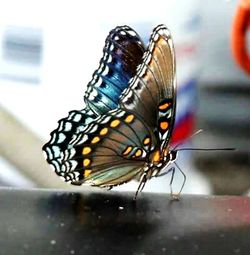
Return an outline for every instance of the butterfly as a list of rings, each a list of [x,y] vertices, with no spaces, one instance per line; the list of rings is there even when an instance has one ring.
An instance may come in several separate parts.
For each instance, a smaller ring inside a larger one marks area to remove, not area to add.
[[[162,175],[163,170],[176,160],[177,150],[170,150],[170,142],[174,126],[176,107],[176,66],[174,46],[170,32],[165,25],[158,25],[152,32],[147,48],[137,33],[131,28],[127,26],[119,26],[112,30],[106,39],[102,57],[98,68],[94,73],[83,98],[87,107],[78,111],[71,111],[67,117],[59,120],[59,125],[51,134],[51,139],[43,147],[48,163],[53,166],[55,172],[67,182],[77,185],[86,184],[94,186],[110,188],[139,178],[140,183],[135,196],[142,190],[147,180],[153,177]]]

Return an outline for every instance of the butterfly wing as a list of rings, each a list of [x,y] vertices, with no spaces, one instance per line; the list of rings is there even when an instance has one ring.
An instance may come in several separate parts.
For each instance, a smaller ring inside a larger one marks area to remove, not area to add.
[[[149,161],[149,155],[159,144],[159,137],[162,144],[169,140],[174,122],[176,89],[175,84],[175,61],[173,51],[173,46],[169,32],[164,26],[159,26],[153,31],[148,49],[141,58],[135,54],[137,63],[142,63],[136,68],[130,69],[134,60],[130,59],[131,46],[130,41],[125,45],[121,43],[119,37],[110,39],[110,45],[107,43],[104,49],[104,55],[99,68],[95,73],[84,98],[90,110],[97,115],[102,114],[89,124],[84,125],[79,132],[75,132],[67,146],[67,150],[62,150],[60,154],[60,162],[56,168],[57,174],[73,184],[79,184],[86,183],[97,186],[114,186],[130,180],[144,171]],[[165,138],[160,134],[159,129],[164,126],[166,121],[170,121],[168,128],[163,128]],[[123,89],[127,88],[120,100],[122,88],[119,93],[116,92],[118,83]],[[130,71],[128,76],[125,80],[124,71],[127,67]],[[136,51],[138,54],[138,43],[136,38]],[[117,59],[113,57],[112,52],[116,52]],[[110,54],[111,58],[111,63],[106,57]],[[126,60],[121,62],[119,56]],[[119,47],[115,48],[117,40]],[[117,107],[118,109],[107,111]],[[159,133],[155,136],[154,132]],[[125,34],[120,32],[121,36]],[[164,116],[164,124],[162,118]]]
[[[47,162],[52,165],[56,172],[60,172],[61,158],[61,152],[67,149],[73,135],[79,133],[83,127],[92,121],[96,117],[92,111],[84,109],[80,111],[73,111],[69,112],[68,116],[58,121],[58,127],[50,133],[51,138],[42,148],[46,155]]]
[[[159,25],[154,29],[150,39],[149,45],[143,56],[142,63],[138,66],[136,75],[134,77],[131,81],[128,88],[124,91],[120,101],[120,106],[136,113],[141,116],[150,129],[156,131],[160,140],[161,147],[166,147],[169,143],[174,124],[176,101],[176,86],[175,57],[173,44],[169,30],[163,25]]]
[[[141,63],[143,54],[145,50],[144,46],[138,34],[134,30],[127,26],[119,26],[112,30],[107,38],[103,51],[103,57],[101,58],[99,68],[94,73],[92,79],[88,85],[86,93],[84,97],[86,104],[92,111],[99,115],[116,108],[118,105],[119,98],[122,92],[128,85],[131,78],[135,75],[137,66]]]
[[[71,111],[67,117],[60,120],[57,128],[52,132],[50,141],[43,146],[48,163],[54,167],[56,172],[60,172],[60,165],[62,160],[61,153],[67,149],[69,143],[72,138],[73,134],[77,134],[84,126],[94,119],[100,114],[102,114],[111,109],[115,109],[117,106],[118,100],[121,93],[128,85],[130,79],[135,74],[137,65],[141,62],[144,49],[143,43],[136,32],[128,26],[119,26],[112,30],[106,39],[106,41],[99,67],[94,73],[91,81],[88,85],[88,87],[84,97],[87,107],[80,111]]]
[[[70,144],[71,148],[63,153],[63,157],[60,174],[65,180],[75,184],[87,183],[96,186],[114,186],[129,181],[137,175],[143,172],[148,156],[156,142],[153,134],[141,119],[137,117],[134,113],[120,109],[116,109],[101,116],[85,127],[83,131],[77,135],[75,135]]]

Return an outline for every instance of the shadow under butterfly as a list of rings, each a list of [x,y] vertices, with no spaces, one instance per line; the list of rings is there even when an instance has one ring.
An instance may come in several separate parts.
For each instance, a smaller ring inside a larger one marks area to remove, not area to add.
[[[149,44],[146,48],[138,34],[128,26],[119,26],[112,30],[107,37],[98,69],[94,73],[91,81],[88,85],[84,97],[86,107],[80,111],[71,111],[67,117],[60,120],[57,129],[52,132],[50,141],[43,146],[48,163],[52,165],[56,173],[66,181],[76,185],[86,184],[94,186],[113,188],[111,187],[122,184],[134,179],[140,180],[135,199],[149,178],[160,176],[172,171],[171,184],[172,184],[175,168],[167,168],[172,162],[180,170],[184,177],[184,181],[180,193],[184,185],[186,177],[175,162],[177,154],[177,149],[170,150],[170,142],[175,120],[176,104],[176,68],[174,47],[170,32],[165,25],[159,25],[153,31],[150,38]]]

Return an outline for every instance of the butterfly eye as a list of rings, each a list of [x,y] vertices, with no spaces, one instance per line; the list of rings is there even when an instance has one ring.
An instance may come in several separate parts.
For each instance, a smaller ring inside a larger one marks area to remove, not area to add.
[[[176,160],[177,156],[177,151],[173,150],[172,152],[171,150],[171,159],[172,161]]]

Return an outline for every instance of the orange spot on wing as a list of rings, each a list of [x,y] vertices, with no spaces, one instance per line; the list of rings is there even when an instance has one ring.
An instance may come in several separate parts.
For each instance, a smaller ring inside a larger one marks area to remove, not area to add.
[[[170,103],[164,103],[164,104],[159,106],[159,108],[158,106],[159,110],[165,110],[172,104]]]
[[[160,124],[160,128],[163,130],[165,130],[169,127],[169,123],[167,122],[161,122]]]
[[[142,154],[142,150],[140,149],[138,149],[135,154],[136,157],[140,157]]]
[[[99,142],[100,140],[101,139],[97,136],[93,138],[91,142],[92,143],[94,144]]]
[[[143,142],[145,144],[143,145],[148,145],[150,142],[151,141],[150,138],[146,137],[148,138],[145,138]]]
[[[89,166],[91,162],[90,159],[84,159],[83,162],[84,167],[85,167]]]
[[[112,127],[116,127],[120,124],[120,120],[113,120],[110,125]]]
[[[100,135],[106,135],[108,132],[108,128],[104,128],[100,131]]]
[[[122,154],[124,155],[128,155],[132,150],[132,147],[130,146],[128,146],[123,152]]]
[[[160,151],[159,150],[154,153],[152,161],[155,162],[159,162],[160,160]]]
[[[85,155],[89,154],[91,152],[91,148],[89,147],[84,147],[82,151],[82,154]]]
[[[129,123],[133,121],[134,117],[134,116],[135,115],[131,114],[127,116],[125,120],[126,123]]]
[[[84,176],[85,178],[89,176],[90,175],[92,171],[88,169],[84,171]]]

